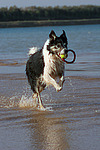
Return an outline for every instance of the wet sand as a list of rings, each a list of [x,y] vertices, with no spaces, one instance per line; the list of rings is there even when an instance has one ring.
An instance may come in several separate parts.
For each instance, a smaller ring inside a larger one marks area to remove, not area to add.
[[[0,149],[3,150],[65,150],[100,150],[100,72],[99,68],[100,64],[98,53],[94,62],[88,59],[88,61],[82,61],[83,56],[80,55],[78,60],[75,64],[66,66],[65,79],[64,87],[62,91],[58,93],[55,91],[53,87],[50,87],[45,90],[41,94],[44,106],[46,107],[47,111],[41,111],[34,108],[34,102],[32,102],[32,93],[28,84],[24,70],[25,70],[25,66],[26,58],[22,60],[0,60],[0,70],[2,71],[0,74]]]

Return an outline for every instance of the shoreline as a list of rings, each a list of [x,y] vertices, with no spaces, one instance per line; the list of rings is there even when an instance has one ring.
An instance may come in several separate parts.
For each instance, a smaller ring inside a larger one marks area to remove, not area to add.
[[[49,26],[60,26],[75,25],[81,25],[96,24],[100,24],[100,19],[80,19],[78,20],[49,20],[35,21],[16,21],[4,22],[0,22],[0,28],[9,28],[24,27],[34,27]]]

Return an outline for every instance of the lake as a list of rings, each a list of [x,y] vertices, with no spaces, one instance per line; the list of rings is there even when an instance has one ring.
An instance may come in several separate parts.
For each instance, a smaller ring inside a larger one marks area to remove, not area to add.
[[[0,28],[0,150],[100,150],[100,25],[77,25],[75,26],[36,27],[22,28]],[[25,71],[25,64],[28,58],[28,54],[29,48],[35,46],[41,48],[47,39],[49,34],[52,29],[56,32],[58,36],[62,34],[62,30],[66,31],[68,38],[68,48],[74,49],[77,55],[76,63],[69,65],[65,63],[65,81],[64,85],[63,90],[58,93],[52,86],[43,91],[41,94],[44,106],[46,107],[47,111],[40,111],[35,109],[32,100],[32,92],[26,78]]]

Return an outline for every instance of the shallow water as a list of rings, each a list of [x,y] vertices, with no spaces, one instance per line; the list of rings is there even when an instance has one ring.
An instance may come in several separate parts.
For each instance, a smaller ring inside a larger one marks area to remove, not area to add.
[[[43,43],[52,27],[41,28],[20,28],[15,30],[14,28],[10,29],[0,29],[1,34],[2,38],[0,50],[1,51],[0,60],[0,149],[7,150],[59,150],[57,149],[66,150],[99,150],[100,148],[100,94],[100,31],[100,25],[94,25],[88,26],[83,26],[53,27],[59,35],[62,29],[68,31],[69,42],[70,48],[75,48],[77,55],[77,60],[74,64],[70,65],[66,65],[65,78],[64,88],[61,92],[57,93],[53,87],[50,87],[43,91],[41,95],[44,105],[48,111],[41,111],[35,108],[34,107],[34,101],[32,101],[32,93],[26,79],[25,70],[25,64],[28,58],[27,53],[29,48],[27,47],[36,46],[40,47]],[[36,42],[36,35],[40,42],[42,43]],[[43,33],[45,36],[42,40]],[[29,40],[31,39],[27,37],[32,37],[33,39]],[[23,45],[22,42],[26,41]],[[6,44],[4,46],[4,40]]]

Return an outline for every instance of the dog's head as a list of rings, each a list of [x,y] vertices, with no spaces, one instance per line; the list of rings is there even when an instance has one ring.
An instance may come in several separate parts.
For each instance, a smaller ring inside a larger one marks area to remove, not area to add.
[[[47,45],[47,49],[48,49],[50,53],[54,54],[67,53],[67,47],[68,43],[66,35],[64,29],[63,32],[60,36],[61,37],[56,36],[55,31],[54,33],[53,29],[49,35],[49,37],[50,41],[48,47]]]

